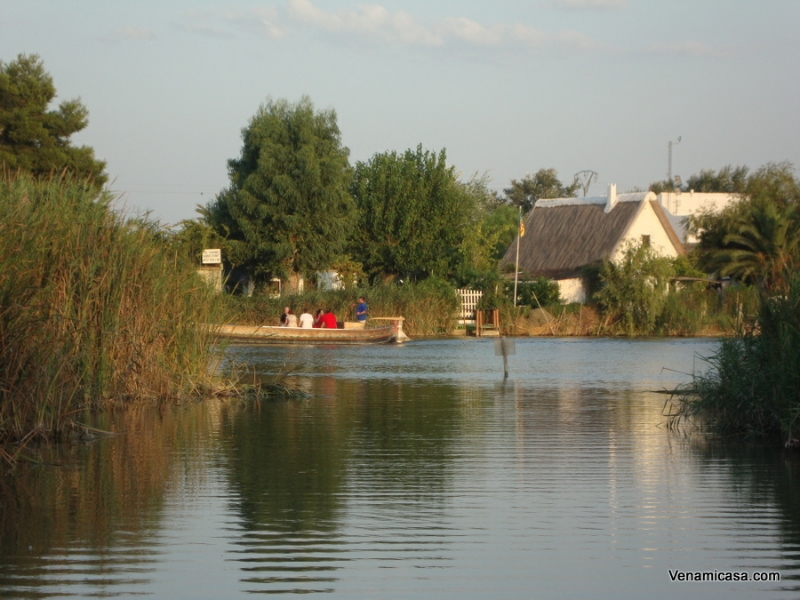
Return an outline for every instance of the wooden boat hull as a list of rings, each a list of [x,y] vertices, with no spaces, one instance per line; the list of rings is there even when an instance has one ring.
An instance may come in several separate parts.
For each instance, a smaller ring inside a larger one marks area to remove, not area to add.
[[[325,345],[329,344],[342,345],[374,344],[389,343],[396,341],[398,331],[396,325],[362,329],[305,329],[290,327],[266,326],[214,325],[209,327],[218,340],[239,344],[263,345],[270,344],[316,344]]]

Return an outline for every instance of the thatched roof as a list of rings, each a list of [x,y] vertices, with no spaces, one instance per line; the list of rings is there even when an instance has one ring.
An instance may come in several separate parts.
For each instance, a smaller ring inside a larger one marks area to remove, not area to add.
[[[620,194],[614,207],[606,212],[606,197],[564,199],[539,201],[525,219],[525,235],[520,239],[519,258],[519,271],[532,276],[543,276],[555,279],[578,277],[583,266],[602,261],[610,256],[621,241],[647,201],[653,209],[679,253],[684,252],[680,242],[668,222],[660,206],[651,193],[644,192],[632,194]],[[511,245],[501,261],[501,267],[515,264],[516,240]]]

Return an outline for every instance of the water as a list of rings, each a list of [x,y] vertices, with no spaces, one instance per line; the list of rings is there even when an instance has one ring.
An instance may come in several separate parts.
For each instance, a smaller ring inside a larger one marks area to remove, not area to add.
[[[291,383],[309,393],[307,400],[246,405],[235,401],[103,415],[98,425],[121,433],[113,438],[40,450],[45,466],[25,466],[0,480],[0,597],[133,596],[216,598],[247,594],[312,594],[346,598],[552,598],[797,597],[800,562],[800,472],[793,454],[668,432],[663,425],[664,390],[686,381],[717,345],[713,340],[622,340],[518,339],[506,381],[491,339],[416,341],[401,347],[229,348],[228,359],[252,366],[260,376],[291,369]],[[676,582],[669,572],[708,571],[722,577],[735,572],[780,574],[780,582]]]

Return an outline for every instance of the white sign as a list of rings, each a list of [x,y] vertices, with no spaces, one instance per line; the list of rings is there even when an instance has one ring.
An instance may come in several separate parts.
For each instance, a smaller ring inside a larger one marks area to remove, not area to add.
[[[202,264],[222,264],[221,255],[221,249],[204,249],[202,253]]]

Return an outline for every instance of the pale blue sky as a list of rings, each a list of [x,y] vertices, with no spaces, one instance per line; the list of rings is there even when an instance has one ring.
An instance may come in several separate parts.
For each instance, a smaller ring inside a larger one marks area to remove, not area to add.
[[[600,177],[589,193],[602,193],[611,181],[622,191],[666,177],[668,141],[683,138],[673,149],[673,172],[685,178],[703,168],[745,164],[753,168],[770,161],[789,161],[800,167],[800,67],[800,0],[463,0],[358,2],[349,0],[159,1],[0,0],[0,60],[8,62],[21,53],[39,53],[62,99],[80,97],[90,112],[90,125],[74,141],[94,147],[129,209],[148,210],[165,224],[196,216],[194,210],[227,185],[227,160],[239,155],[241,130],[268,96],[295,101],[307,93],[317,108],[334,108],[352,163],[386,150],[446,148],[449,162],[466,177],[487,171],[496,190],[536,169],[554,167],[566,183],[583,168],[597,171]]]

